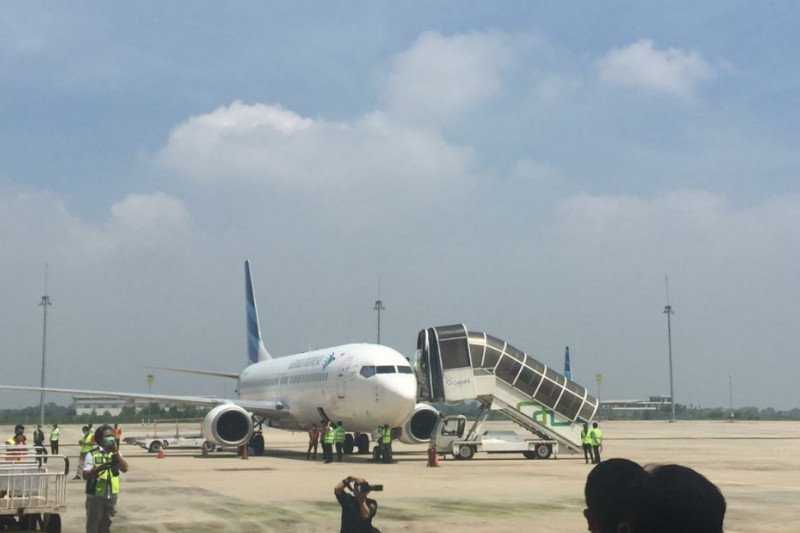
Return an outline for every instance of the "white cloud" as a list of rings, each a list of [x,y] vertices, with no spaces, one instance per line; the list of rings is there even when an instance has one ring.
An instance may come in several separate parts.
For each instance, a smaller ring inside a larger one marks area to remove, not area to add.
[[[173,244],[188,234],[190,227],[189,213],[181,200],[163,193],[145,194],[131,194],[111,206],[109,219],[100,223],[88,223],[70,212],[59,195],[43,191],[0,191],[0,236],[5,244],[1,250],[16,255],[23,253],[32,257],[47,254],[70,264],[101,261],[120,250],[152,253],[154,249],[163,248],[166,252],[174,248]],[[36,242],[48,242],[48,248],[27,246],[31,238]]]
[[[158,192],[153,194],[129,194],[122,200],[112,205],[110,209],[112,217],[111,226],[119,228],[123,228],[141,232],[165,232],[178,230],[182,231],[189,226],[189,213],[181,200],[163,193]]]
[[[475,33],[447,36],[434,32],[426,32],[421,35],[410,49],[399,54],[394,58],[385,91],[386,108],[401,118],[429,121],[451,116],[494,96],[502,90],[503,71],[511,63],[513,51],[505,35],[498,33]]]
[[[191,118],[174,128],[160,155],[161,163],[182,174],[196,179],[212,181],[235,178],[293,187],[324,187],[329,189],[356,184],[387,184],[391,187],[414,187],[463,175],[469,165],[470,150],[449,144],[437,131],[393,122],[385,113],[373,112],[351,122],[336,122],[306,118],[279,106],[259,103],[247,104],[238,101],[205,114]]]
[[[596,62],[600,78],[605,82],[632,88],[637,88],[688,98],[694,95],[699,84],[715,77],[715,69],[696,52],[683,50],[675,48],[657,49],[652,40],[642,39],[626,47],[613,49]]]

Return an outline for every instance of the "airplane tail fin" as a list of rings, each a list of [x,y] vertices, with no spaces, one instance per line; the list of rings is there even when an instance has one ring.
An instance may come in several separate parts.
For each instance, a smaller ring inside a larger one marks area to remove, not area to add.
[[[267,350],[262,339],[260,326],[249,261],[245,261],[245,281],[246,303],[247,339],[249,362],[254,363],[272,358]]]

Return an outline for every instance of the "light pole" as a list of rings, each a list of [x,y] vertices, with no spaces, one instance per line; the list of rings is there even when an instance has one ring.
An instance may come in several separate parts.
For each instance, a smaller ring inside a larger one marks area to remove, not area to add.
[[[46,355],[47,333],[47,315],[48,307],[52,306],[52,302],[50,298],[47,294],[48,267],[45,263],[44,286],[44,293],[39,304],[43,310],[42,354],[40,386],[44,390],[46,384]],[[45,396],[45,391],[41,389],[40,394],[40,425],[44,426]]]
[[[667,318],[667,332],[668,348],[669,370],[670,395],[671,411],[671,416],[670,423],[674,423],[676,418],[675,413],[674,383],[673,370],[672,346],[671,339],[671,317],[674,313],[671,306],[668,303],[665,307],[663,312]]]
[[[603,375],[604,374],[600,373],[595,374],[595,379],[597,387],[597,399],[598,403],[597,412],[599,418],[600,413],[601,409],[600,408],[602,400],[602,391]]]
[[[385,310],[382,300],[379,297],[375,302],[373,309],[377,312],[377,344],[381,344],[381,312]]]
[[[152,386],[156,377],[152,373],[148,373],[146,377],[148,388],[148,394],[152,394]],[[151,423],[152,421],[151,399],[147,404],[147,416],[149,416]]]
[[[729,373],[729,419],[732,423],[735,417],[733,406],[732,383],[732,374]]]

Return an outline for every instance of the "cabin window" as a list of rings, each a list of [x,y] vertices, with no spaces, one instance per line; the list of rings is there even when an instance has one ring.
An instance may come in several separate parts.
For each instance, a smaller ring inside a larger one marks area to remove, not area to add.
[[[457,368],[469,368],[471,364],[468,346],[466,339],[447,340],[440,341],[440,347],[442,356],[443,366],[445,370]]]
[[[384,365],[380,366],[376,366],[376,373],[379,374],[391,374],[396,373],[396,369],[395,366],[389,365]]]
[[[413,374],[413,369],[409,366],[398,366],[397,368],[399,373],[409,374]]]
[[[376,372],[376,370],[374,366],[363,366],[360,371],[360,375],[366,378],[368,378],[374,376]]]

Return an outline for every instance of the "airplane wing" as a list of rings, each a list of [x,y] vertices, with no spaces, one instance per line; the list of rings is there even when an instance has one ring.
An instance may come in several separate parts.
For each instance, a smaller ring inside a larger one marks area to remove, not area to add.
[[[236,373],[232,373],[215,371],[201,370],[181,368],[147,366],[148,369],[160,370],[178,373],[184,373],[198,375],[236,379],[238,380],[240,376]]]
[[[289,412],[287,407],[283,402],[277,401],[231,399],[196,396],[184,396],[118,392],[114,391],[105,391],[59,388],[46,388],[23,386],[0,385],[0,390],[11,390],[54,393],[73,395],[93,396],[109,398],[110,397],[135,400],[167,402],[188,405],[196,405],[212,407],[223,404],[235,404],[255,414],[269,418],[278,418],[287,416]]]

